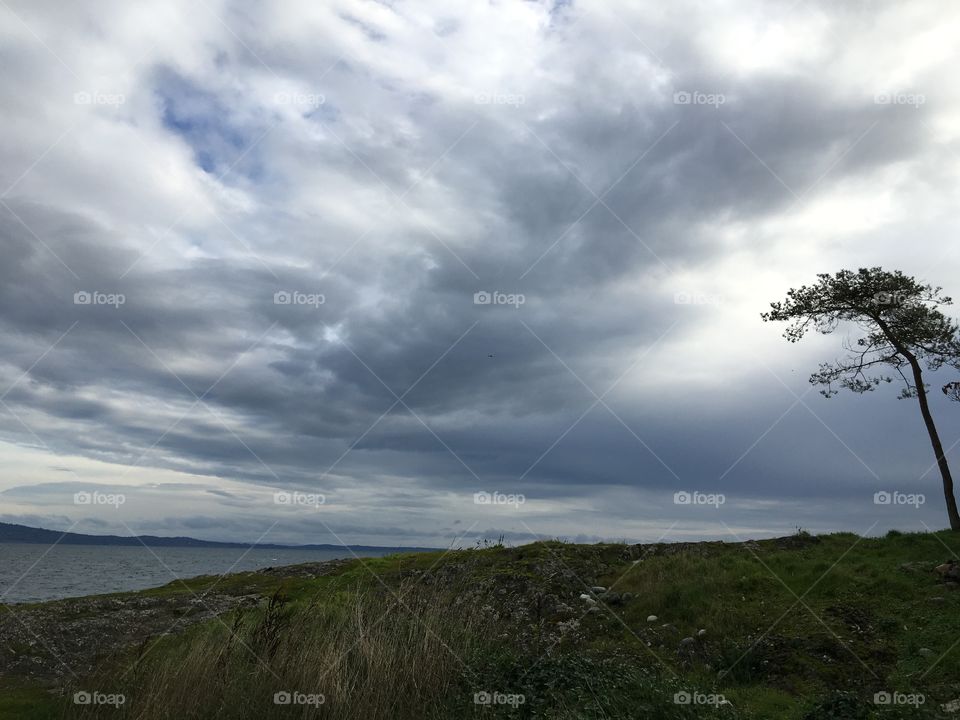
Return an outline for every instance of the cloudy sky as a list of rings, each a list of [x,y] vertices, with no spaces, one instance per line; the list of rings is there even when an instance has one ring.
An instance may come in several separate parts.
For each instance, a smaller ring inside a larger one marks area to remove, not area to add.
[[[0,4],[0,244],[0,520],[82,532],[184,534],[211,539],[447,546],[484,537],[667,540],[846,529],[860,532],[946,526],[940,483],[916,404],[896,399],[897,390],[824,399],[806,381],[819,362],[839,355],[844,333],[790,345],[759,316],[771,301],[821,272],[875,265],[897,268],[959,294],[960,87],[956,84],[960,7],[945,1],[532,2],[327,0],[323,2],[3,0]],[[960,440],[960,408],[936,393],[933,408],[948,447]],[[919,507],[874,504],[876,491],[924,494]],[[682,492],[719,496],[700,504],[675,501]]]

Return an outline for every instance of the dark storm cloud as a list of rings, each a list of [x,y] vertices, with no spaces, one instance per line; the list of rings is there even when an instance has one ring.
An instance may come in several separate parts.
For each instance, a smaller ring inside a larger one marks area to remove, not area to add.
[[[510,74],[495,88],[474,77],[466,91],[523,94],[517,105],[478,104],[450,91],[443,76],[426,82],[413,67],[384,67],[378,52],[413,57],[417,38],[377,31],[376,41],[320,56],[314,37],[269,44],[255,34],[250,18],[232,6],[226,12],[257,58],[217,31],[182,58],[156,57],[141,74],[139,92],[111,123],[139,132],[171,166],[171,184],[194,183],[197,206],[182,223],[166,197],[141,220],[120,201],[128,191],[150,205],[153,189],[120,182],[99,208],[76,202],[57,182],[42,194],[25,180],[0,206],[0,324],[7,405],[0,426],[7,439],[105,461],[241,481],[257,486],[355,488],[354,507],[370,509],[337,526],[345,533],[427,537],[439,532],[397,526],[384,514],[379,493],[395,494],[397,506],[423,506],[423,498],[400,499],[405,488],[468,497],[486,487],[525,493],[534,499],[614,505],[604,494],[632,488],[655,503],[635,515],[654,520],[678,511],[670,499],[678,488],[718,492],[746,501],[842,498],[854,504],[884,483],[935,490],[922,435],[910,408],[871,398],[872,418],[851,400],[823,405],[814,393],[793,411],[769,430],[795,398],[758,363],[727,378],[711,367],[757,325],[762,303],[728,312],[676,304],[675,296],[711,276],[731,291],[730,262],[762,268],[764,256],[788,245],[765,228],[838,188],[860,183],[897,164],[930,163],[933,143],[926,111],[874,103],[873,91],[822,72],[722,72],[685,24],[662,18],[652,56],[597,14],[565,30],[578,8],[558,8],[541,42],[570,52],[567,61],[544,52],[537,81]],[[219,530],[233,539],[249,533],[248,518],[143,519],[150,531]],[[793,391],[803,393],[809,351],[789,367],[772,360]],[[9,53],[26,72],[49,75],[48,59],[22,48]],[[474,304],[480,291],[523,295],[517,306]],[[121,294],[120,305],[76,304],[75,293]],[[464,25],[447,17],[434,41],[457,44]],[[235,491],[212,487],[205,492],[233,511],[245,504]],[[677,103],[675,93],[721,94],[722,105]],[[670,374],[671,356],[688,373],[693,352],[708,379]],[[19,103],[7,134],[14,138],[34,110]],[[762,514],[743,506],[728,517],[761,524]],[[945,435],[960,434],[960,420],[943,412]],[[370,39],[366,21],[350,16],[348,25]],[[308,298],[278,305],[278,292]],[[626,372],[621,384],[600,402],[596,399]],[[510,539],[525,534],[514,525],[502,527]],[[262,94],[288,101],[268,108]],[[729,240],[722,234],[732,227],[748,228]],[[53,151],[59,169],[74,161]],[[744,340],[743,364],[757,346]],[[727,328],[719,348],[713,326]]]

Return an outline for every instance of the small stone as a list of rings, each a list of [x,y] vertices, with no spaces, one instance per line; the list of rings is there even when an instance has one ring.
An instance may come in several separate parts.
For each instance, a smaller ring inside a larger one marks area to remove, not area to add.
[[[649,615],[647,618],[647,622],[655,622],[658,620],[658,616],[654,615]]]
[[[935,654],[933,650],[924,647],[918,650],[918,654],[924,657],[931,657]]]
[[[699,629],[696,635],[700,638],[705,637],[707,633],[706,629]]]
[[[680,645],[683,646],[687,646],[692,645],[695,641],[696,640],[692,637],[686,637],[680,640]]]
[[[601,593],[606,592],[607,588],[606,588],[602,586],[593,586],[591,589],[592,592],[597,593]]]
[[[960,564],[958,564],[956,560],[950,560],[936,567],[935,571],[945,579],[950,579],[955,580],[960,579]]]
[[[596,600],[590,596],[586,594],[581,594],[580,599],[589,605],[592,606],[596,605]]]
[[[960,712],[960,699],[956,699],[944,704],[940,706],[942,710],[947,713],[953,713]]]

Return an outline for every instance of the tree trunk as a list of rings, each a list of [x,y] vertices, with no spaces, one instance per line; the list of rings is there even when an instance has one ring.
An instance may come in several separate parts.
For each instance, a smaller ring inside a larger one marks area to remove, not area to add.
[[[911,367],[921,411],[942,478],[944,493],[951,530],[960,531],[960,515],[955,497],[952,477],[939,435],[929,408],[927,396],[922,377],[921,368],[917,358],[911,354],[904,353]]]

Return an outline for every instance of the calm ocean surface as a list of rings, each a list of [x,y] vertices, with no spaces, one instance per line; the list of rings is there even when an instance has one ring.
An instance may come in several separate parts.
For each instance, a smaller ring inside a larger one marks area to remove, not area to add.
[[[349,551],[272,550],[236,548],[157,548],[106,546],[80,546],[31,544],[0,544],[0,603],[27,602],[142,589],[164,585],[178,578],[246,571],[264,567],[313,562],[352,556]],[[385,553],[365,553],[368,557]]]

